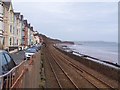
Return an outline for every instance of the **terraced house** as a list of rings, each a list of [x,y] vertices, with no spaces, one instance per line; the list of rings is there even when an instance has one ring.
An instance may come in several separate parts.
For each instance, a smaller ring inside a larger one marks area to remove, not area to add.
[[[14,27],[14,13],[13,8],[11,3],[10,2],[9,13],[9,30],[8,28],[9,32],[8,36],[9,34],[9,40],[8,38],[9,44],[9,48],[14,46],[14,32],[15,34]]]
[[[25,37],[24,33],[25,35],[24,30],[25,32],[24,27],[24,19],[23,15],[19,15],[21,16],[21,42],[20,47],[23,51],[24,47],[24,42],[25,44],[24,39],[24,35]]]
[[[28,24],[28,46],[32,45],[31,44],[31,39],[30,41],[31,37],[30,39],[31,35],[30,24]]]
[[[12,4],[11,2],[4,2],[4,47],[5,49],[9,49],[14,46],[14,13],[13,9]]]
[[[24,48],[27,48],[28,44],[28,25],[27,20],[22,21],[24,22],[24,34],[23,38],[24,42]]]
[[[21,28],[22,23],[21,20],[21,16],[19,12],[17,14],[15,11],[14,16],[14,48],[20,48],[21,42],[21,30],[22,26]]]
[[[9,51],[15,49],[23,49],[35,44],[38,44],[39,42],[39,37],[37,33],[36,35],[36,31],[34,31],[32,26],[31,26],[26,19],[25,21],[23,15],[20,14],[20,12],[14,12],[13,5],[12,7],[12,2],[10,1],[4,2],[6,1],[0,1],[0,46],[2,46],[2,48]]]
[[[34,33],[35,40],[35,44],[39,44],[40,43],[40,39],[39,34],[36,30]]]
[[[35,42],[34,33],[33,27],[31,27],[31,32],[30,30],[31,35],[30,39],[31,41],[31,45],[34,45]]]

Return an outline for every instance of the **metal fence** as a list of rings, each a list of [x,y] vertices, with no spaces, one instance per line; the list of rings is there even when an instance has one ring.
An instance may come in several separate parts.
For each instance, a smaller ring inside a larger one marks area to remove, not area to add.
[[[40,51],[38,52],[29,59],[31,60],[27,60],[22,62],[17,66],[12,69],[7,73],[3,75],[0,76],[0,89],[9,90],[7,89],[11,90],[17,88],[39,88],[40,72],[39,74],[40,70],[40,67],[41,55]]]

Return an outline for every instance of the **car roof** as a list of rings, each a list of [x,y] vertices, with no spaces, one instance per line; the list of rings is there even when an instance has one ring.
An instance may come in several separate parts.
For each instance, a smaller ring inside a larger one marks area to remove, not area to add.
[[[8,52],[4,50],[0,50],[0,53],[7,52],[8,54]]]
[[[34,48],[27,48],[29,49],[25,49],[28,50],[37,50]]]

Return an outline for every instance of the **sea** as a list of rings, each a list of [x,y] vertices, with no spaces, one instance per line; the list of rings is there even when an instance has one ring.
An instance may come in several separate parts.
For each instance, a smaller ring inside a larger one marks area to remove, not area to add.
[[[76,43],[73,45],[67,45],[69,48],[76,52],[80,52],[79,53],[94,57],[104,61],[112,62],[112,63],[120,65],[120,61],[118,61],[118,43],[114,42],[110,42],[98,41],[78,41],[73,43]]]

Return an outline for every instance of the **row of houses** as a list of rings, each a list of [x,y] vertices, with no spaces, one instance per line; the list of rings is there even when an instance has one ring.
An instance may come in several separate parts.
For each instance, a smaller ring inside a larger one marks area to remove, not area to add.
[[[14,12],[13,8],[12,3],[11,1],[8,2],[0,1],[0,45],[1,45],[3,49],[7,49],[8,50],[16,48],[26,48],[30,46],[35,44],[39,44],[42,40],[42,39],[43,38],[39,37],[39,33],[38,32],[34,30],[33,25],[32,27],[30,23],[28,23],[28,21],[24,19],[24,16],[19,13],[21,12]]]

